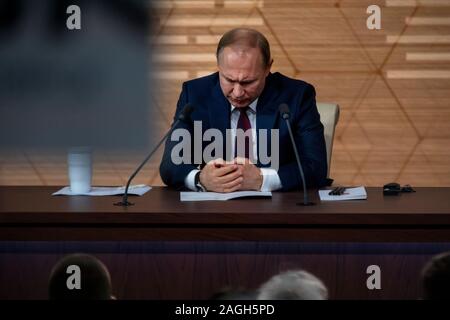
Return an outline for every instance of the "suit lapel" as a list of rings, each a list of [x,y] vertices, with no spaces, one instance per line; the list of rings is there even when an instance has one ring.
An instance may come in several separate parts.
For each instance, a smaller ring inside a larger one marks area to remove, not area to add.
[[[276,84],[273,80],[273,74],[269,74],[266,80],[266,84],[264,89],[258,100],[257,109],[257,129],[270,129],[274,128],[275,122],[278,116],[278,110],[277,99],[279,92],[276,87]]]
[[[217,82],[213,89],[212,98],[212,102],[208,107],[209,118],[210,128],[215,128],[220,130],[224,139],[223,142],[223,156],[226,157],[226,145],[227,147],[226,138],[226,129],[230,128],[230,119],[231,107],[228,101],[223,94],[220,85],[219,79],[217,77]]]
[[[260,151],[259,148],[259,130],[262,129],[268,130],[267,133],[268,150],[270,150],[271,141],[271,137],[270,130],[274,128],[276,120],[278,117],[278,107],[277,98],[279,94],[279,90],[276,89],[276,84],[273,80],[273,74],[269,74],[269,75],[266,79],[265,87],[263,91],[258,100],[256,117],[257,131],[256,136],[257,134],[258,165],[261,165],[259,158]]]

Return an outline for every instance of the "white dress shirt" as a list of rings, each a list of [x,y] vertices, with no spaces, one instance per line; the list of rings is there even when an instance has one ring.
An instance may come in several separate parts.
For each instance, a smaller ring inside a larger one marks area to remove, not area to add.
[[[280,189],[282,186],[279,176],[276,170],[271,168],[260,168],[261,172],[263,176],[263,181],[261,187],[261,191],[272,191]],[[256,109],[258,98],[249,105],[249,109],[247,111],[247,115],[251,124],[252,130],[252,146],[251,150],[256,164],[258,157],[257,152],[256,121]],[[240,113],[235,106],[231,105],[230,127],[231,129],[231,150],[235,150],[236,131]],[[189,189],[195,191],[197,190],[195,183],[195,175],[201,170],[197,169],[194,169],[186,176],[185,181],[185,186]]]

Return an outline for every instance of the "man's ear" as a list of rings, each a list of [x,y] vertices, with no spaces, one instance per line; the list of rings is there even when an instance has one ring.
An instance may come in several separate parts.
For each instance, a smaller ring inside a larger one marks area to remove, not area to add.
[[[273,62],[273,60],[272,58],[268,65],[266,71],[266,76],[268,76],[270,72]]]

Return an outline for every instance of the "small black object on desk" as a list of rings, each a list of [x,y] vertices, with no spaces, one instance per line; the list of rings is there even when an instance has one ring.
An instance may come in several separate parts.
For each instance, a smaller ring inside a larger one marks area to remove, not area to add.
[[[346,188],[344,187],[337,187],[335,188],[329,192],[329,195],[341,195],[345,192]]]
[[[397,195],[401,192],[405,193],[409,193],[416,192],[410,185],[406,185],[402,187],[397,183],[389,183],[383,186],[383,194],[386,195]]]

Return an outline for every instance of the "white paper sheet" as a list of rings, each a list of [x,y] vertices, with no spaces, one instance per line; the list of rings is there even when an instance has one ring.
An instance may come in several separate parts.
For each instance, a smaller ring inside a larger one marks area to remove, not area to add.
[[[248,191],[239,191],[237,192],[226,193],[206,192],[180,192],[180,201],[223,201],[237,198],[246,197],[272,197],[272,192]]]
[[[77,195],[96,196],[100,196],[119,195],[124,194],[125,190],[125,186],[119,187],[92,187],[90,192],[81,194],[77,193],[77,194],[72,192],[69,186],[67,186],[52,194],[53,195]],[[141,185],[130,185],[128,190],[128,194],[133,195],[137,195],[141,196],[150,190],[151,190],[151,186]]]
[[[330,190],[319,190],[319,196],[321,201],[331,201],[352,200],[363,200],[367,199],[367,194],[365,189],[362,185],[361,187],[350,188],[346,188],[345,192],[341,195],[329,195]]]

